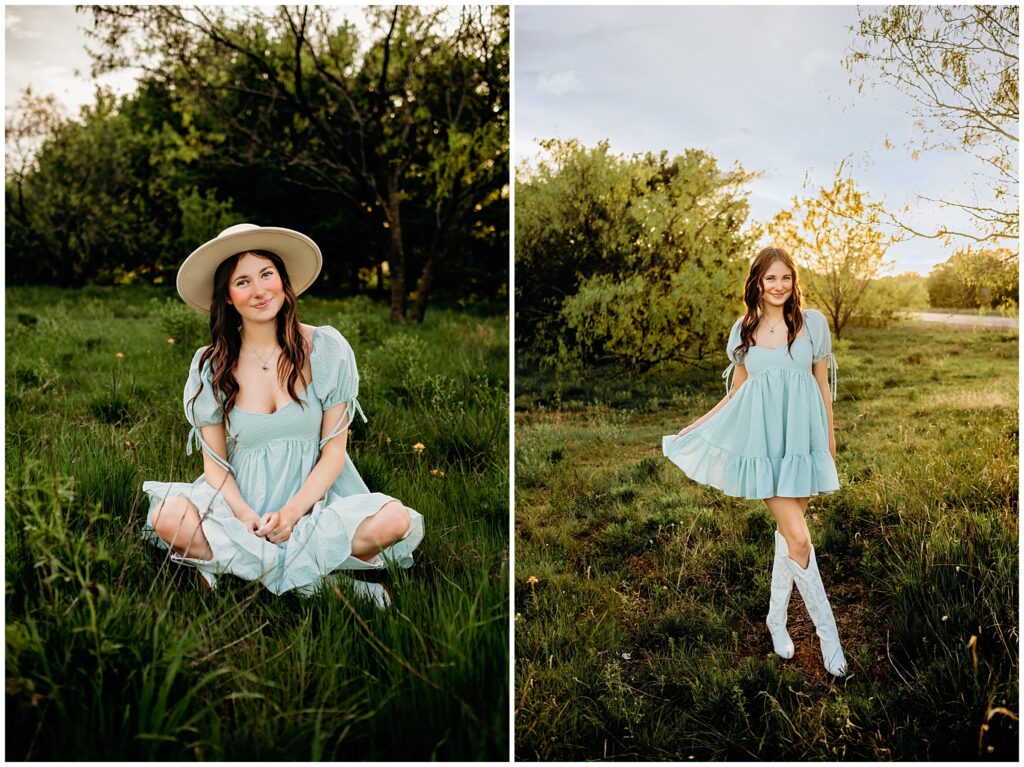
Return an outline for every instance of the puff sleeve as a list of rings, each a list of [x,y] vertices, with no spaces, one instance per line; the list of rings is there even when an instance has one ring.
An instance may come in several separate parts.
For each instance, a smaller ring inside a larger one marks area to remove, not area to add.
[[[359,376],[353,351],[345,338],[332,326],[321,326],[315,331],[310,361],[313,384],[324,411],[341,404],[346,404],[346,412],[328,436],[320,441],[321,450],[328,441],[341,434],[351,426],[357,412],[366,423],[366,417],[358,401]]]
[[[737,351],[741,344],[741,334],[742,318],[735,321],[730,332],[726,350],[730,363],[722,374],[722,378],[725,379],[726,393],[728,396],[732,387],[732,375],[737,364],[743,364],[742,360],[738,358]]]
[[[832,348],[831,334],[827,318],[819,311],[813,310],[807,312],[809,329],[811,333],[812,349],[812,364],[816,364],[827,357],[829,361],[829,372],[831,379],[830,388],[833,402],[836,398],[837,382],[837,372],[838,368]]]
[[[186,418],[192,427],[186,443],[186,453],[191,456],[194,446],[200,448],[222,468],[233,474],[234,468],[212,449],[202,437],[200,427],[221,423],[223,419],[223,411],[212,382],[212,374],[209,363],[200,370],[200,359],[206,347],[202,347],[196,351],[191,363],[188,377],[184,388],[183,401]]]

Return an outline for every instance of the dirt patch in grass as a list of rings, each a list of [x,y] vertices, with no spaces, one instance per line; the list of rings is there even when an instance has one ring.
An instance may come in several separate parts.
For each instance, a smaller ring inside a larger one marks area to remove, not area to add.
[[[891,666],[886,662],[885,631],[883,621],[876,610],[869,607],[867,590],[859,576],[856,560],[851,558],[835,571],[849,574],[844,578],[827,577],[826,584],[844,653],[853,673],[861,673],[855,665],[865,647],[869,649],[871,662],[866,674],[873,680],[885,680],[891,676]],[[815,683],[829,683],[835,679],[824,668],[819,642],[814,625],[805,607],[798,590],[794,587],[789,606],[787,628],[795,646],[794,658],[782,661],[788,667],[794,667]],[[749,624],[750,628],[742,639],[741,657],[755,656],[760,657],[773,653],[773,645],[764,619],[767,612],[769,595],[765,592],[764,615],[753,616]],[[841,593],[847,595],[840,601],[833,595]]]

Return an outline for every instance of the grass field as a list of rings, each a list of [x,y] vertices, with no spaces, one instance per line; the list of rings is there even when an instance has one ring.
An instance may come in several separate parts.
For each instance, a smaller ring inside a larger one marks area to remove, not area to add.
[[[769,594],[773,521],[763,502],[734,499],[691,481],[661,455],[660,440],[708,411],[725,393],[719,374],[727,360],[704,371],[659,370],[633,380],[596,370],[579,376],[545,373],[516,358],[515,727],[517,759],[796,760],[1016,760],[1019,734],[1018,495],[1018,334],[909,325],[888,330],[848,329],[836,346],[839,375],[835,419],[841,491],[811,499],[807,518],[850,667],[851,676],[836,682],[824,671],[813,627],[795,589],[788,613],[797,656],[786,662],[775,656],[764,621]]]
[[[508,334],[505,314],[475,310],[431,310],[422,326],[393,326],[386,308],[361,299],[334,301],[300,298],[302,321],[336,326],[355,349],[361,375],[360,400],[371,422],[355,424],[348,450],[371,489],[394,495],[424,514],[426,534],[413,569],[383,574],[394,595],[394,608],[386,612],[331,590],[307,599],[288,594],[277,598],[256,584],[224,576],[213,593],[202,590],[196,571],[176,567],[140,536],[146,506],[140,487],[145,479],[190,481],[202,472],[200,455],[186,456],[181,391],[194,349],[208,341],[203,318],[187,309],[171,292],[128,288],[49,289],[20,287],[6,292],[6,758],[12,760],[317,760],[508,759]]]

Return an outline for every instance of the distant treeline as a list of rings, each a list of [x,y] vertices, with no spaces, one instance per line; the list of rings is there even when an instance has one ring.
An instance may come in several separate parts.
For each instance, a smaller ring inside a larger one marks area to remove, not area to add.
[[[721,351],[733,321],[743,307],[742,290],[751,259],[761,245],[774,240],[798,256],[803,304],[825,311],[837,339],[846,324],[881,327],[893,324],[901,312],[943,308],[992,308],[1013,311],[1017,304],[1018,260],[1008,249],[964,247],[925,277],[914,273],[886,277],[883,259],[893,239],[883,232],[877,208],[869,208],[851,180],[840,178],[833,189],[822,188],[817,199],[803,200],[797,214],[783,211],[802,226],[780,227],[781,214],[767,224],[749,218],[750,181],[756,176],[738,165],[725,169],[710,153],[694,148],[672,157],[668,153],[614,154],[605,140],[590,148],[578,140],[542,140],[543,156],[532,165],[524,164],[516,173],[516,349],[549,364],[569,367],[610,362],[638,370],[669,362],[695,366]]]
[[[5,180],[7,282],[70,285],[141,280],[171,284],[178,264],[197,246],[231,224],[246,222],[299,229],[315,239],[324,253],[324,269],[316,289],[321,294],[376,292],[390,300],[392,318],[422,319],[429,296],[452,300],[504,299],[508,282],[508,11],[505,7],[430,9],[407,6],[366,9],[363,24],[337,20],[325,9],[281,8],[243,15],[228,9],[93,6],[96,74],[147,61],[136,92],[119,99],[97,88],[96,100],[73,119],[62,116],[53,98],[25,93],[8,130],[8,169]]]

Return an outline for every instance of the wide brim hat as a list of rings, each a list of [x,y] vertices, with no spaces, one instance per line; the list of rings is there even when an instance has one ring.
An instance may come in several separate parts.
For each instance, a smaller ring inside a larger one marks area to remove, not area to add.
[[[252,250],[265,250],[276,254],[283,262],[294,293],[298,296],[312,285],[322,269],[322,255],[320,249],[312,239],[297,231],[276,227],[263,227],[243,222],[228,228],[192,252],[178,270],[176,284],[178,293],[187,304],[199,311],[209,314],[213,303],[214,276],[217,269],[224,260],[236,254]]]

